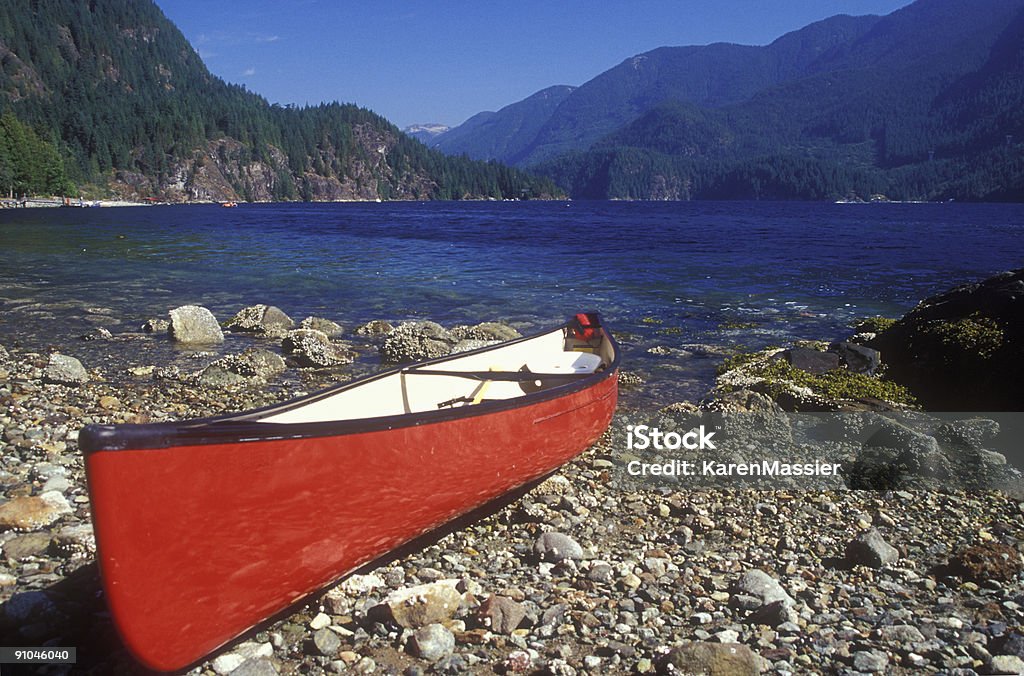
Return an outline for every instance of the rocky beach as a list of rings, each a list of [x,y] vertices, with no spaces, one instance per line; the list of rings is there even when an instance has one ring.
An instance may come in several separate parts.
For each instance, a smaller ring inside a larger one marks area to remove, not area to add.
[[[1020,471],[992,446],[1000,424],[981,414],[935,420],[901,399],[883,374],[942,359],[939,350],[965,350],[1013,365],[1020,355],[1018,328],[1021,270],[926,301],[897,323],[862,327],[845,342],[787,346],[729,359],[707,398],[647,411],[627,394],[645,384],[631,372],[622,373],[623,401],[612,427],[599,443],[542,481],[360,571],[221,649],[191,671],[204,674],[379,673],[461,673],[628,674],[881,673],[1010,674],[1024,671],[1024,587],[1021,552],[1024,510]],[[206,416],[273,403],[392,364],[467,349],[518,335],[501,321],[447,328],[432,322],[373,322],[345,329],[324,317],[295,322],[281,309],[256,304],[220,320],[198,305],[173,308],[163,317],[122,318],[139,330],[114,333],[100,326],[80,339],[88,359],[11,344],[0,350],[0,634],[5,645],[77,647],[77,664],[17,667],[42,673],[142,673],[119,642],[101,593],[78,432],[88,423],[150,422]],[[627,449],[626,434],[641,421],[671,431],[712,424],[724,438],[743,441],[707,456],[733,465],[762,458],[769,443],[804,460],[833,460],[843,465],[841,474],[808,483],[799,480],[731,483],[637,480],[626,469],[630,460],[687,459],[687,454],[650,455]],[[936,337],[910,342],[919,353],[899,366],[875,350],[892,331]],[[177,345],[165,363],[118,360],[127,343]],[[808,442],[821,427],[842,427],[841,443]],[[991,383],[991,373],[979,367],[977,382]],[[1003,411],[1018,395],[1006,387]],[[803,418],[812,411],[840,418]]]

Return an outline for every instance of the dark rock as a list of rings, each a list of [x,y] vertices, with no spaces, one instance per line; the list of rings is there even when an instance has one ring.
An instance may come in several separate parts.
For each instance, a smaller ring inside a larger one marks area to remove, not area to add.
[[[411,654],[431,662],[436,662],[452,654],[455,646],[455,640],[453,634],[441,624],[433,623],[417,629],[408,644]]]
[[[998,654],[1014,655],[1019,657],[1024,658],[1024,634],[1017,630],[1013,630],[991,641],[990,647]]]
[[[187,344],[218,344],[224,341],[223,333],[215,317],[207,308],[193,305],[185,305],[170,311],[169,335],[177,342]]]
[[[730,643],[688,642],[674,647],[658,661],[658,672],[664,674],[699,674],[711,676],[753,676],[761,673],[760,658],[747,647],[740,644]]]
[[[802,370],[812,374],[822,374],[840,367],[840,356],[833,352],[825,352],[803,347],[794,347],[778,353],[774,358],[783,359],[794,368]]]
[[[534,547],[535,552],[541,560],[557,563],[569,559],[580,560],[583,556],[583,549],[577,542],[568,536],[560,533],[551,532],[542,534],[537,540]]]
[[[483,626],[490,628],[493,632],[503,634],[510,634],[520,625],[526,614],[525,609],[518,603],[509,598],[492,595],[480,605],[477,611],[477,615]]]
[[[851,342],[835,342],[829,346],[829,351],[837,354],[850,371],[873,376],[880,364],[880,354],[877,350]]]
[[[964,285],[922,301],[919,305],[870,343],[884,355],[888,376],[910,388],[927,410],[972,411],[1018,411],[1024,406],[1024,359],[1020,358],[1024,337],[1024,268],[992,277],[980,283]]]
[[[347,347],[338,343],[332,343],[325,333],[309,329],[298,329],[288,332],[282,343],[282,350],[287,354],[300,366],[319,368],[352,363],[356,355]]]
[[[227,323],[226,327],[231,331],[251,333],[261,335],[281,336],[295,325],[294,321],[285,313],[277,307],[263,304],[259,304],[252,306],[246,307],[241,310]]]
[[[756,625],[766,625],[772,627],[776,627],[787,622],[796,622],[798,617],[795,611],[785,601],[780,599],[767,604],[761,607],[745,619],[745,622]]]
[[[979,545],[969,546],[958,552],[950,562],[950,571],[967,579],[982,582],[990,580],[1007,581],[1014,580],[1024,567],[1020,552],[1013,547],[1001,543],[990,542]]]
[[[845,555],[848,562],[852,565],[863,565],[875,568],[880,568],[895,562],[899,559],[899,553],[897,549],[886,542],[879,531],[874,527],[866,532],[859,535],[847,544]]]
[[[47,593],[40,591],[26,591],[28,592],[17,593],[10,597],[2,607],[2,611],[6,620],[13,625],[24,625],[45,620],[57,614],[59,609]]]
[[[79,360],[71,356],[54,353],[49,356],[49,361],[44,373],[44,380],[51,383],[75,386],[85,383],[89,380],[88,374]]]
[[[389,332],[379,350],[384,363],[403,363],[436,358],[450,354],[453,347],[459,340],[436,322],[422,321],[403,324]]]

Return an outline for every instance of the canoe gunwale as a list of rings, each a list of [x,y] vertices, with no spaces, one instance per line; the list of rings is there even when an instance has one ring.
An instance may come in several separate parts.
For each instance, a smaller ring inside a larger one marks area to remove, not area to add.
[[[604,369],[546,389],[506,399],[484,401],[476,405],[375,417],[298,423],[276,423],[260,422],[261,418],[295,409],[376,380],[422,367],[440,364],[470,355],[500,350],[505,347],[571,328],[574,324],[571,320],[558,327],[501,343],[411,364],[405,364],[368,376],[332,386],[304,396],[252,410],[205,418],[162,423],[105,425],[88,425],[80,431],[78,444],[84,454],[125,450],[159,450],[185,446],[341,436],[447,422],[515,409],[562,397],[591,388],[611,377],[617,377],[621,354],[618,344],[608,330],[601,330],[602,339],[610,342],[612,360]]]

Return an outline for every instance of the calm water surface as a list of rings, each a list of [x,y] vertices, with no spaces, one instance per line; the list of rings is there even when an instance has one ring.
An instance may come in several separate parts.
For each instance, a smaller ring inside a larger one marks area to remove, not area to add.
[[[352,327],[367,320],[428,318],[447,324],[502,319],[530,332],[559,321],[581,309],[597,308],[624,340],[628,369],[639,371],[651,381],[643,396],[661,403],[701,395],[713,378],[716,358],[650,355],[650,347],[698,345],[757,347],[794,338],[839,338],[859,316],[902,314],[926,295],[1024,264],[1024,209],[1021,205],[736,203],[430,203],[241,205],[234,210],[207,205],[102,209],[0,210],[0,342],[41,350],[55,348],[124,364],[159,359],[159,354],[133,355],[130,342],[101,346],[76,340],[87,329],[101,324],[115,333],[135,331],[144,320],[184,303],[204,304],[223,320],[245,305],[261,302],[277,305],[297,319],[316,313]],[[245,345],[232,338],[221,350],[239,350]]]

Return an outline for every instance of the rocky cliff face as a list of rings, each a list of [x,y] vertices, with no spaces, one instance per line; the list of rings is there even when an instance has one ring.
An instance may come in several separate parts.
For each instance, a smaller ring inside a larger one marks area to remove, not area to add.
[[[312,171],[297,173],[292,169],[285,153],[275,146],[269,146],[265,158],[254,158],[249,148],[233,138],[222,138],[194,151],[190,158],[178,161],[164,177],[157,179],[134,172],[118,171],[111,177],[110,186],[113,193],[122,199],[134,201],[151,198],[169,202],[214,201],[272,201],[285,196],[312,201],[370,201],[378,199],[427,199],[436,184],[429,176],[413,173],[399,176],[387,160],[397,140],[395,136],[368,125],[358,125],[353,128],[353,138],[360,150],[359,158],[338,173],[330,172],[326,175]],[[322,167],[330,165],[335,149],[326,146],[315,160]]]

